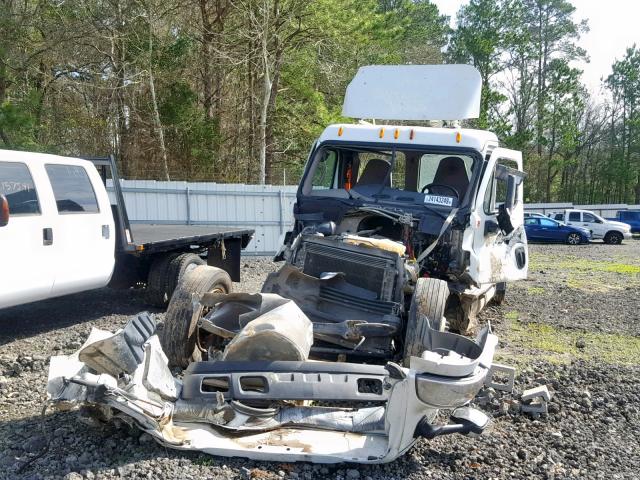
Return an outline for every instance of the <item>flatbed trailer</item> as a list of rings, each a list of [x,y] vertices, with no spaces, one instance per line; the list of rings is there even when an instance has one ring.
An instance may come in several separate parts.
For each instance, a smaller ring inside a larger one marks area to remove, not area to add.
[[[188,270],[199,264],[206,264],[225,270],[233,281],[240,281],[240,263],[241,251],[247,246],[255,230],[220,226],[176,225],[133,223],[129,220],[114,156],[107,157],[88,158],[97,168],[107,190],[111,190],[111,206],[116,227],[116,262],[113,276],[109,285],[116,288],[126,288],[145,284],[147,292],[146,298],[150,304],[161,307],[167,304],[181,276]],[[106,182],[111,178],[111,186]]]

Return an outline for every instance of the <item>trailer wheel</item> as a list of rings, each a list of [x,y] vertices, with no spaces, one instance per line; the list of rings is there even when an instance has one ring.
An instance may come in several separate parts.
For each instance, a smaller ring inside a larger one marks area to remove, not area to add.
[[[206,265],[205,261],[197,255],[193,253],[182,253],[172,259],[169,264],[167,272],[166,289],[168,298],[167,303],[186,272],[191,270],[200,265]]]
[[[193,310],[192,297],[193,293],[203,294],[209,292],[227,293],[231,292],[232,284],[230,277],[224,270],[206,265],[199,265],[186,272],[174,292],[165,315],[164,324],[159,336],[162,347],[169,360],[170,365],[186,368],[191,361],[201,361],[202,353],[198,344],[197,322],[203,313],[203,307],[199,306],[197,312]]]
[[[446,281],[433,278],[418,278],[411,302],[405,334],[404,363],[408,368],[410,356],[420,356],[425,349],[425,345],[428,326],[439,331],[445,331],[446,323],[444,317],[447,300],[449,296],[449,287]]]
[[[179,255],[174,253],[156,257],[151,264],[148,275],[145,293],[145,299],[146,303],[159,308],[165,307],[172,296],[167,293],[167,275],[170,263]]]

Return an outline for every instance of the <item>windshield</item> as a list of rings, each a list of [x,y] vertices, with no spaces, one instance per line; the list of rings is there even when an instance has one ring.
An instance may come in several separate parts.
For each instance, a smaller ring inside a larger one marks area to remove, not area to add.
[[[348,196],[347,192],[368,196],[386,193],[393,196],[389,190],[417,194],[421,199],[425,193],[424,202],[440,204],[448,206],[455,205],[462,201],[468,191],[475,159],[471,155],[459,153],[437,153],[432,151],[397,148],[362,148],[350,146],[326,146],[316,150],[303,190],[306,195],[317,196]]]

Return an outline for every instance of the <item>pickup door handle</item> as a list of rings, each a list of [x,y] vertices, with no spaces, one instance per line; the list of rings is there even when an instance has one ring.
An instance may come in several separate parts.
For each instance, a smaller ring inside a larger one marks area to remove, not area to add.
[[[53,232],[52,228],[43,228],[43,244],[44,246],[48,246],[53,244]]]

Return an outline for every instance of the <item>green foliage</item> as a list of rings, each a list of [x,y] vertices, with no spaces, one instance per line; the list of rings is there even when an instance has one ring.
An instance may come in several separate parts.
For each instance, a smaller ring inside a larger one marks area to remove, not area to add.
[[[259,152],[266,147],[266,165],[271,182],[297,182],[311,144],[329,122],[344,121],[340,114],[345,88],[360,66],[371,64],[463,62],[473,64],[484,79],[480,118],[467,125],[495,131],[504,145],[523,151],[527,173],[526,201],[640,202],[640,50],[633,45],[614,65],[605,83],[612,100],[596,106],[584,88],[575,61],[587,57],[575,42],[588,26],[575,18],[575,9],[569,0],[472,0],[459,11],[455,28],[428,0],[249,0],[241,2],[124,1],[46,2],[5,2],[0,15],[0,85],[0,146],[77,155],[115,153],[121,160],[126,177],[161,178],[164,156],[172,178],[254,183],[258,177]],[[264,143],[261,137],[261,108],[267,106]],[[150,72],[154,76],[157,110],[150,91]],[[269,97],[265,97],[265,72],[273,83]],[[159,128],[165,139],[166,151],[160,151]]]

